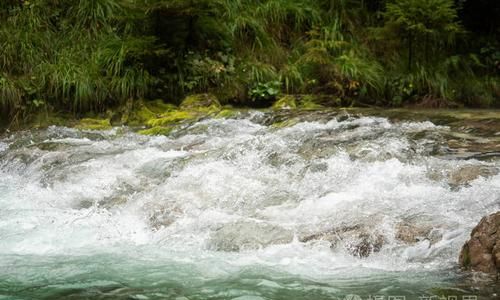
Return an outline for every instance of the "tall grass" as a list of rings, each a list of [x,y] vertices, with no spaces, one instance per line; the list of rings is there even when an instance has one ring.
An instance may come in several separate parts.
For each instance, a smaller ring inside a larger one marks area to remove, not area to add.
[[[246,100],[247,91],[256,85],[279,81],[285,93],[332,93],[338,96],[379,99],[386,104],[399,105],[426,97],[460,101],[469,105],[485,105],[499,103],[498,72],[487,67],[483,58],[455,51],[455,38],[460,38],[455,29],[453,36],[433,15],[433,32],[419,37],[420,43],[412,45],[414,66],[408,71],[407,43],[409,39],[399,30],[394,31],[381,9],[374,11],[367,8],[374,3],[361,0],[65,0],[47,0],[25,1],[5,0],[0,2],[0,111],[11,116],[17,111],[36,109],[40,103],[55,109],[78,113],[103,110],[131,99],[145,97],[180,98],[189,93],[212,92],[219,94],[227,101]],[[398,1],[390,0],[378,3],[387,3],[389,8]],[[412,3],[422,5],[416,0],[407,0]],[[453,12],[453,6],[446,9]]]
[[[0,74],[0,110],[3,114],[7,115],[13,111],[21,105],[22,97],[22,92],[13,80],[4,76]]]
[[[4,72],[0,104],[3,110],[11,113],[15,110],[30,108],[29,103],[35,99],[43,99],[42,103],[60,109],[77,112],[100,111],[111,105],[125,101],[129,98],[144,96],[151,84],[151,78],[139,63],[142,53],[151,47],[152,40],[146,37],[134,36],[127,28],[126,23],[133,21],[133,15],[127,15],[134,1],[118,0],[77,0],[59,1],[42,0],[25,2],[22,6],[10,11],[7,18],[0,21],[0,72]]]

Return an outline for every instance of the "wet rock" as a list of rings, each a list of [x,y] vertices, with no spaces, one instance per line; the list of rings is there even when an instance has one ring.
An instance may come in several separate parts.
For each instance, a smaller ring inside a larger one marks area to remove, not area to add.
[[[145,209],[148,215],[148,221],[152,229],[156,231],[169,226],[175,222],[183,213],[182,209],[175,205],[171,205],[165,204],[164,205],[158,204],[149,204],[145,205]]]
[[[306,160],[327,158],[339,152],[339,141],[334,139],[318,138],[308,139],[303,142],[300,146],[298,150],[298,154]]]
[[[311,163],[308,167],[308,171],[313,173],[326,172],[328,169],[328,164],[326,163]]]
[[[100,119],[84,118],[79,121],[79,122],[75,127],[79,129],[86,130],[108,130],[112,128],[111,124],[109,119]]]
[[[260,248],[275,244],[283,244],[290,243],[293,239],[293,232],[278,226],[266,223],[254,222],[237,222],[223,225],[211,234],[209,244],[209,248],[219,251],[225,251],[229,252]]]
[[[53,152],[58,151],[63,151],[68,149],[71,148],[72,145],[66,143],[62,143],[54,142],[46,141],[48,142],[44,142],[36,144],[34,145],[39,149],[45,151],[49,151]]]
[[[432,224],[425,220],[416,220],[411,219],[400,222],[396,225],[395,230],[396,228],[395,238],[403,243],[411,245],[415,244],[424,240],[428,240],[431,246],[432,245],[438,242],[442,239],[442,234],[440,230],[435,228]]]
[[[333,248],[344,247],[348,252],[354,256],[363,258],[369,256],[373,253],[379,252],[387,240],[382,234],[375,232],[367,226],[363,225],[356,225],[354,226],[346,226],[311,235],[300,238],[300,242],[321,241],[326,241],[331,243],[330,247]]]
[[[489,177],[498,174],[498,169],[486,166],[476,165],[468,165],[460,168],[456,170],[451,172],[448,177],[449,181],[449,185],[456,186],[466,185],[480,177]]]
[[[328,110],[322,111],[315,111],[282,109],[280,110],[275,110],[271,113],[264,114],[259,120],[252,120],[262,125],[269,126],[274,124],[289,123],[290,127],[297,123],[304,122],[309,122],[326,123],[336,118],[340,115],[338,111],[332,111]],[[274,127],[278,127],[275,124]]]
[[[477,226],[472,231],[470,240],[466,242],[461,251],[459,258],[459,263],[462,268],[466,270],[476,271],[486,273],[500,275],[500,211],[489,216],[483,218]]]

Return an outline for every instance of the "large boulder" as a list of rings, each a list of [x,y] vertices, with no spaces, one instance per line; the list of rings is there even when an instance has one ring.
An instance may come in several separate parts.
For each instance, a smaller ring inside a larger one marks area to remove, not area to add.
[[[464,245],[460,254],[459,261],[460,266],[466,270],[476,271],[485,273],[496,274],[500,274],[500,211],[489,216],[483,218],[477,226],[473,230],[471,234],[471,239]]]

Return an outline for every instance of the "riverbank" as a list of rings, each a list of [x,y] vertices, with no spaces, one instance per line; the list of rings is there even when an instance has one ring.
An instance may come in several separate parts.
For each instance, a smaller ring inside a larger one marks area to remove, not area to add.
[[[78,116],[74,114],[57,112],[50,110],[39,113],[27,115],[24,120],[15,120],[0,127],[2,131],[6,130],[10,131],[43,128],[50,126],[63,126],[89,130],[104,130],[116,126],[129,126],[136,129],[139,133],[153,135],[167,134],[180,125],[191,124],[197,121],[208,118],[234,118],[240,114],[251,110],[262,111],[273,111],[282,116],[285,122],[275,126],[285,126],[293,124],[293,119],[300,120],[300,115],[307,114],[311,112],[341,112],[347,114],[360,114],[386,117],[392,120],[409,120],[430,121],[438,125],[463,126],[477,127],[481,130],[494,134],[500,131],[500,110],[492,109],[440,108],[424,108],[420,107],[402,108],[354,106],[342,107],[335,97],[307,95],[285,95],[277,99],[272,106],[267,108],[239,107],[228,105],[222,105],[214,95],[208,94],[196,94],[186,98],[177,105],[172,103],[167,103],[160,99],[153,101],[149,100],[129,101],[125,104],[98,114],[87,114]]]
[[[81,115],[91,112],[102,112],[126,104],[129,99],[162,99],[176,101],[190,94],[213,93],[225,104],[253,106],[256,102],[268,106],[281,94],[325,95],[336,107],[364,104],[395,107],[409,106],[444,107],[451,105],[491,108],[500,106],[500,65],[499,24],[495,17],[500,7],[496,1],[457,3],[452,0],[425,2],[378,1],[368,4],[364,1],[263,0],[259,1],[226,1],[198,0],[193,2],[179,1],[110,0],[92,4],[79,0],[56,2],[47,0],[31,1],[5,0],[0,5],[0,40],[4,41],[0,54],[0,117],[10,116],[22,123],[26,114],[49,110],[74,112]]]
[[[204,109],[193,109],[192,102],[177,107],[148,108],[150,126],[175,127],[166,134],[150,135],[138,134],[145,126],[103,126],[102,119],[87,121],[93,128],[81,129],[57,126],[14,132],[0,139],[0,232],[3,246],[0,250],[0,294],[10,298],[140,298],[234,299],[238,297],[258,299],[301,299],[313,296],[318,299],[341,299],[352,293],[366,298],[370,295],[403,296],[413,300],[423,296],[476,296],[480,299],[494,299],[499,291],[496,281],[460,271],[458,254],[483,216],[499,210],[500,158],[496,115],[490,111],[432,111],[430,117],[422,112],[396,110],[390,118],[379,115],[389,111],[366,109],[324,109],[234,110],[232,115],[221,117],[222,107],[210,111],[217,104],[205,97]],[[196,115],[196,121],[184,118],[187,114]]]

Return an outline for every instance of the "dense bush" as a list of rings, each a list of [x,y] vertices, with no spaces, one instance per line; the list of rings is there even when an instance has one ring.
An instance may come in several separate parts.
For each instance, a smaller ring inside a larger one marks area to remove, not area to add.
[[[471,106],[499,106],[500,49],[499,40],[500,29],[497,20],[487,20],[481,25],[481,14],[500,10],[498,1],[446,0],[382,0],[372,1],[350,0],[60,0],[5,0],[0,3],[0,110],[4,117],[20,118],[31,112],[52,109],[81,113],[101,110],[138,98],[165,98],[174,102],[187,94],[207,92],[215,94],[223,101],[251,105],[256,102],[272,102],[278,93],[307,93],[330,94],[349,103],[353,100],[385,105],[419,104],[424,99],[429,103],[456,102]]]

